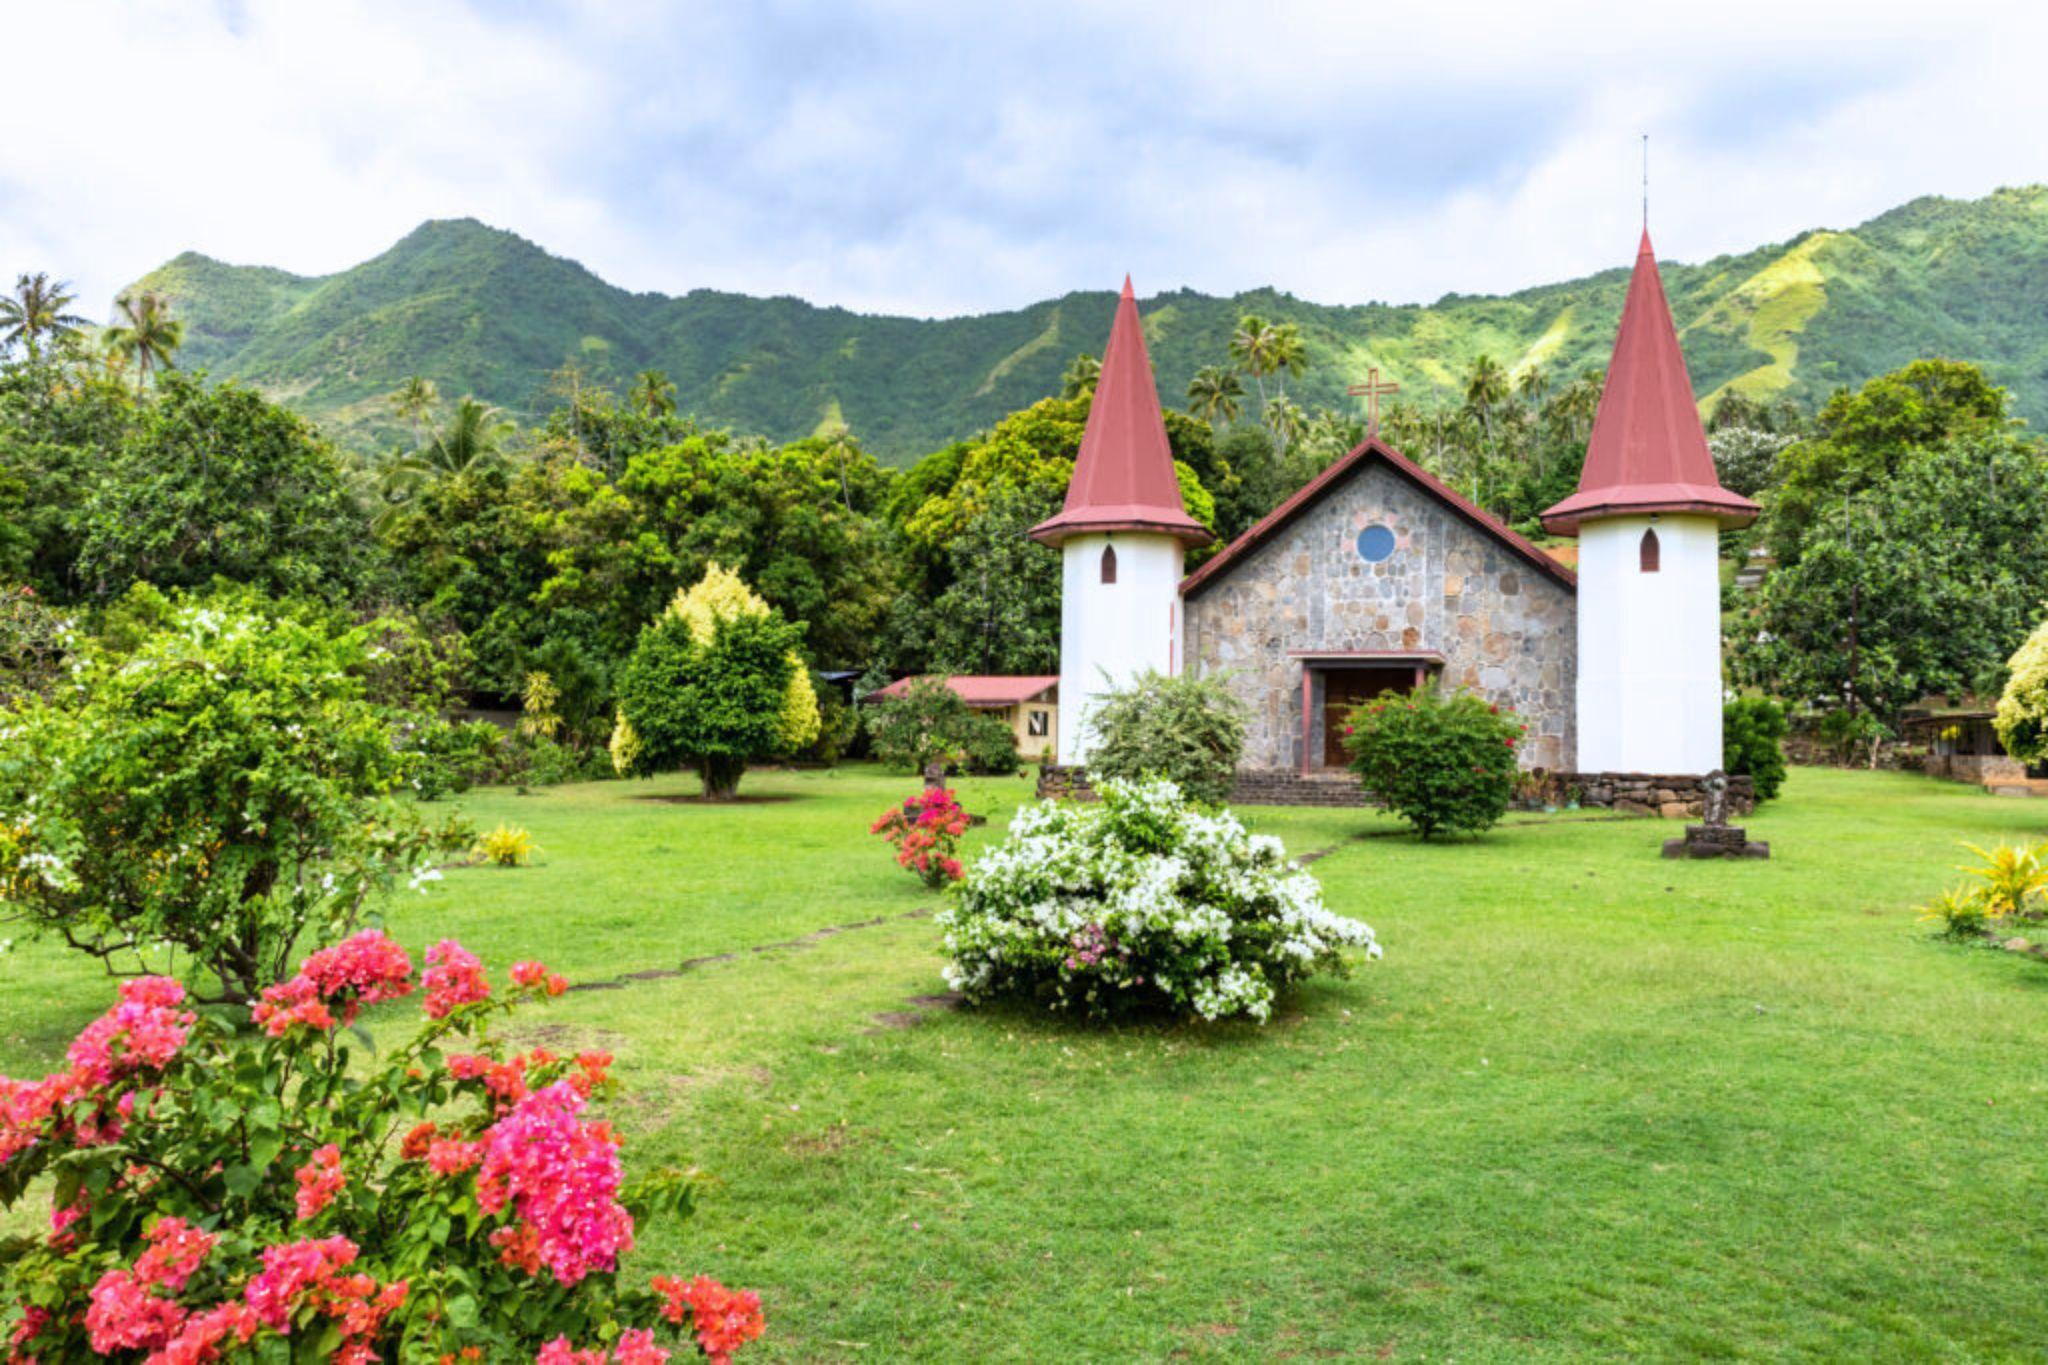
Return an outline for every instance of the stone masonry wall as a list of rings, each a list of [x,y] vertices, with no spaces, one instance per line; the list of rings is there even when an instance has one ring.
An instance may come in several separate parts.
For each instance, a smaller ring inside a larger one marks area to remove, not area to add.
[[[1469,687],[1518,711],[1531,727],[1521,752],[1524,766],[1568,771],[1574,758],[1575,600],[1568,589],[1380,461],[1364,464],[1269,541],[1184,602],[1186,657],[1197,674],[1218,675],[1251,707],[1243,765],[1248,770],[1301,770],[1302,662],[1289,651],[1403,651],[1440,653],[1444,684]],[[1377,522],[1394,531],[1397,549],[1380,564],[1366,563],[1355,550],[1358,531]],[[1319,767],[1324,748],[1320,690],[1312,673],[1310,754]]]

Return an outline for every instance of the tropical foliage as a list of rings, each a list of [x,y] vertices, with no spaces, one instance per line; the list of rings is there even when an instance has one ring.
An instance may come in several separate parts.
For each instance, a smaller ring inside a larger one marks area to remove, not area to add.
[[[927,887],[937,889],[964,877],[964,868],[957,855],[957,841],[969,828],[969,818],[950,788],[928,787],[882,814],[869,829],[895,847],[897,864],[916,874]]]
[[[1517,771],[1517,749],[1526,727],[1511,712],[1463,689],[1450,693],[1432,684],[1410,693],[1386,695],[1361,703],[1350,712],[1342,742],[1366,790],[1425,839],[1442,833],[1477,834],[1495,825],[1505,813],[1514,794]]]
[[[1244,743],[1247,708],[1220,679],[1148,672],[1100,699],[1086,720],[1094,733],[1087,763],[1092,776],[1107,778],[1166,778],[1193,800],[1218,804],[1227,800]]]
[[[1101,782],[1096,803],[1048,802],[1024,808],[1012,819],[1007,840],[975,861],[957,902],[940,913],[950,985],[974,1000],[1013,999],[1096,1018],[1156,1014],[1266,1021],[1282,991],[1317,971],[1345,971],[1347,947],[1380,955],[1370,927],[1326,910],[1316,878],[1287,859],[1279,839],[1250,835],[1234,815],[1191,804],[1171,781]]]
[[[374,699],[371,627],[340,632],[233,598],[176,604],[164,625],[131,650],[84,643],[63,686],[20,699],[0,722],[0,914],[100,959],[115,973],[184,972],[211,998],[248,1001],[279,976],[302,934],[336,939],[354,926],[373,892],[432,877],[433,856],[468,842],[458,827],[433,828],[400,794],[415,763],[393,743],[397,731],[419,715]]]
[[[2048,760],[2048,621],[2034,629],[2008,661],[2009,676],[1997,704],[1994,723],[2001,744],[2009,755],[2029,764]]]
[[[1784,707],[1768,697],[1743,697],[1729,700],[1723,707],[1723,738],[1724,766],[1727,773],[1750,776],[1757,802],[1775,799],[1788,772],[1782,742],[1788,728]]]
[[[400,945],[373,929],[311,954],[240,1020],[193,1010],[179,981],[155,975],[122,983],[118,1002],[71,1043],[66,1068],[39,1079],[0,1081],[0,1204],[12,1207],[46,1185],[53,1191],[50,1233],[0,1249],[0,1319],[13,1359],[527,1360],[659,1365],[679,1343],[720,1361],[764,1329],[759,1299],[701,1278],[627,1276],[619,1264],[646,1219],[688,1214],[688,1177],[669,1169],[627,1181],[616,1133],[586,1112],[612,1091],[607,1053],[512,1052],[489,1028],[495,1016],[560,993],[566,983],[534,961],[513,964],[503,993],[495,993],[481,961],[450,939],[429,947],[421,974]],[[424,1021],[408,1043],[362,1058],[341,1036],[368,1006],[420,993]]]

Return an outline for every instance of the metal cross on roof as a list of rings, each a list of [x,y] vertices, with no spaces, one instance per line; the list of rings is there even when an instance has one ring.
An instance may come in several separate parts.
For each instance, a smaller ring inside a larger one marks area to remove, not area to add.
[[[1401,386],[1396,382],[1379,380],[1379,367],[1369,367],[1367,382],[1361,385],[1352,385],[1347,388],[1347,395],[1366,397],[1368,406],[1368,424],[1367,431],[1369,436],[1377,434],[1379,422],[1379,401],[1382,396],[1398,392]]]

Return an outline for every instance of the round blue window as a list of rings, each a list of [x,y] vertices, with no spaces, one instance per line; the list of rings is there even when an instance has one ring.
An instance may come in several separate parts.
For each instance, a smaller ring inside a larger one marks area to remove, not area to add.
[[[1378,563],[1389,559],[1396,549],[1396,537],[1390,528],[1381,524],[1373,524],[1360,531],[1356,540],[1356,548],[1360,558],[1369,563]]]

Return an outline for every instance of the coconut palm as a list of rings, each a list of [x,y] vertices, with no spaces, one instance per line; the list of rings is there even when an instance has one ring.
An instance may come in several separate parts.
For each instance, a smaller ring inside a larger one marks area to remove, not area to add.
[[[1289,444],[1300,437],[1307,428],[1307,417],[1303,410],[1291,400],[1282,395],[1273,398],[1266,403],[1263,411],[1265,423],[1274,436],[1278,453],[1284,454]]]
[[[409,421],[413,431],[413,445],[416,450],[423,444],[425,421],[439,403],[439,395],[434,382],[414,374],[393,394],[392,402],[401,417]]]
[[[1532,416],[1539,412],[1549,387],[1549,377],[1538,364],[1531,362],[1521,374],[1517,382],[1517,392],[1527,405]]]
[[[1227,422],[1235,421],[1240,414],[1240,401],[1245,395],[1236,371],[1223,366],[1209,365],[1198,370],[1187,387],[1187,397],[1190,411],[1213,425],[1220,419]]]
[[[1273,325],[1255,313],[1241,316],[1237,329],[1229,341],[1229,352],[1239,369],[1253,378],[1259,397],[1260,409],[1264,410],[1268,398],[1263,382],[1264,376],[1272,371]]]
[[[1102,361],[1092,354],[1080,353],[1074,358],[1062,375],[1061,397],[1065,399],[1092,398],[1100,378]]]
[[[116,302],[122,319],[104,332],[104,344],[109,351],[122,356],[135,367],[138,391],[157,368],[175,368],[172,356],[182,342],[185,325],[172,317],[168,301],[160,294],[146,291],[138,294],[123,294]]]
[[[1266,350],[1270,370],[1279,380],[1278,390],[1280,398],[1285,396],[1285,378],[1290,375],[1299,377],[1307,368],[1307,354],[1305,344],[1295,323],[1289,322],[1276,325],[1268,333]]]
[[[651,417],[672,415],[676,410],[677,387],[663,371],[651,368],[642,371],[636,376],[629,391],[629,399],[633,407],[643,415]]]
[[[419,455],[418,460],[430,474],[439,477],[454,477],[496,466],[504,462],[503,444],[513,425],[498,411],[466,395],[459,403],[448,425],[434,435]]]
[[[0,298],[0,353],[21,344],[31,364],[39,360],[43,339],[56,340],[75,332],[87,322],[84,318],[64,312],[76,297],[66,281],[52,281],[46,273],[21,274],[11,295]]]

